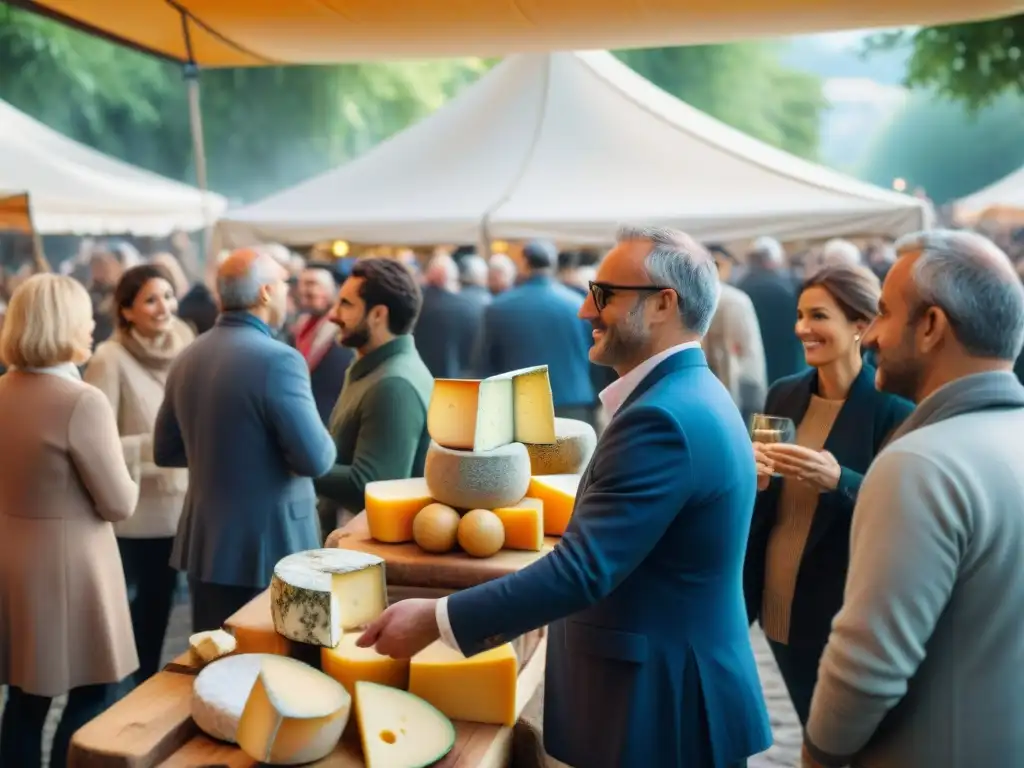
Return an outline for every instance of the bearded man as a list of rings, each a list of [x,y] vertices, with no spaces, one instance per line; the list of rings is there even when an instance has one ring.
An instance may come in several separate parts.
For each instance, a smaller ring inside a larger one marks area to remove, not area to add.
[[[409,269],[396,259],[359,259],[341,288],[330,320],[338,326],[340,343],[355,350],[356,360],[348,367],[343,388],[327,424],[338,451],[335,465],[314,483],[322,500],[320,509],[321,529],[325,536],[337,527],[339,510],[357,513],[364,508],[364,492],[367,482],[422,476],[429,438],[426,427],[427,410],[432,393],[433,378],[417,352],[411,332],[422,306],[422,293]]]

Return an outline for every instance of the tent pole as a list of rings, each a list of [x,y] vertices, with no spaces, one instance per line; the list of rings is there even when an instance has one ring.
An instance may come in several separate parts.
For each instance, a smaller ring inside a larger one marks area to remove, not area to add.
[[[200,70],[194,57],[188,13],[180,8],[182,29],[188,60],[182,69],[186,84],[189,107],[190,129],[193,145],[193,152],[197,186],[203,195],[202,203],[204,224],[203,254],[208,256],[213,232],[208,213],[206,193],[208,189],[207,168],[201,107]]]

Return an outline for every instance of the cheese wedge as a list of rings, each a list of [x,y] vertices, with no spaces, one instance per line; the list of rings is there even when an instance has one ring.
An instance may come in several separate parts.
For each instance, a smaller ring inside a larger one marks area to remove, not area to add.
[[[455,743],[455,728],[451,721],[433,706],[419,697],[398,689],[370,682],[360,681],[355,684],[356,715],[359,728],[364,760],[367,768],[421,768],[435,763],[450,752]]]
[[[293,659],[269,655],[263,660],[258,676],[246,702],[237,730],[237,743],[251,759],[270,765],[297,765],[320,760],[332,752],[340,739],[348,720],[351,708],[351,697],[341,684],[316,669]]]
[[[571,474],[584,472],[596,448],[597,436],[594,428],[586,422],[565,418],[555,418],[555,440],[553,444],[526,444],[531,462],[531,475]]]
[[[387,543],[403,543],[413,540],[412,526],[413,520],[418,512],[434,501],[423,478],[402,479],[371,482],[366,485],[364,494],[367,519],[370,536],[376,540]]]
[[[539,499],[526,497],[516,505],[493,509],[494,514],[501,520],[505,531],[504,548],[531,551],[540,551],[544,544],[544,521],[543,502]]]
[[[527,493],[529,497],[540,499],[543,503],[544,519],[544,534],[551,536],[560,536],[564,534],[574,509],[577,492],[581,476],[577,474],[561,474],[557,475],[535,476],[531,478]]]
[[[428,431],[434,442],[443,447],[469,451],[487,451],[514,442],[555,443],[554,408],[547,365],[504,373],[481,380],[455,379],[437,379],[434,385],[427,418]]]
[[[458,509],[491,509],[517,503],[525,496],[530,482],[530,460],[525,446],[520,443],[511,443],[488,451],[466,451],[450,449],[431,442],[426,455],[424,470],[426,484],[437,501]]]
[[[378,654],[374,648],[361,648],[354,643],[360,635],[359,631],[344,635],[336,648],[321,648],[321,667],[323,672],[342,684],[350,694],[354,694],[356,682],[372,682],[405,690],[408,686],[409,668],[409,659],[395,659]]]
[[[512,645],[508,643],[467,658],[440,642],[436,641],[411,659],[410,667],[409,691],[429,702],[450,718],[457,720],[512,726],[516,719],[516,694],[518,670],[518,661]]]
[[[327,647],[337,647],[344,631],[353,629],[372,621],[388,607],[383,559],[371,554],[341,549],[318,549],[292,554],[276,564],[271,584],[271,613],[275,630],[285,637],[298,642]]]
[[[257,678],[266,654],[242,654],[227,657],[210,664],[199,672],[192,686],[191,715],[197,726],[210,737],[231,743],[237,743],[237,729],[248,698]]]
[[[234,652],[237,646],[237,641],[233,636],[221,629],[201,632],[191,635],[189,639],[190,653],[194,660],[198,660],[199,664],[206,664]]]
[[[286,656],[293,656],[297,644],[280,634],[275,629],[271,606],[271,591],[267,589],[226,620],[223,626],[236,640],[236,654],[270,654]]]

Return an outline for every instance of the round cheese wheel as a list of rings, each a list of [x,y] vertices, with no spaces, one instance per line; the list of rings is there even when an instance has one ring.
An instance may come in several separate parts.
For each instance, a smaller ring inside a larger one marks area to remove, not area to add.
[[[191,706],[191,715],[197,726],[210,737],[236,744],[236,733],[246,702],[260,672],[262,661],[271,654],[241,654],[220,659],[206,666],[197,676],[194,682]]]
[[[474,452],[448,449],[431,442],[425,460],[424,476],[432,497],[438,502],[460,509],[492,509],[517,503],[526,495],[530,480],[530,459],[526,447],[520,443],[512,443],[492,450]]]
[[[565,418],[555,418],[556,443],[552,444],[527,444],[526,447],[531,459],[531,475],[582,474],[596,449],[597,436],[594,428],[586,422]]]

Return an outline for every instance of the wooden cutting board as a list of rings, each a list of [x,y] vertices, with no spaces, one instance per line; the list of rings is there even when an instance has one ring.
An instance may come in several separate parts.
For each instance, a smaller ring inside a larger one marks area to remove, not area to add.
[[[191,668],[190,654],[185,653],[168,667],[177,671],[161,671],[108,710],[75,733],[69,752],[69,768],[248,768],[260,765],[235,746],[202,735],[190,717],[191,693],[195,670]],[[509,764],[514,728],[456,721],[456,738],[454,747],[444,759],[436,764],[439,768],[498,768]],[[533,652],[520,670],[517,692],[517,717],[539,689],[545,672],[546,638],[533,646]],[[331,755],[311,765],[315,768],[363,768],[364,764],[358,743],[346,737]]]
[[[474,558],[462,552],[435,554],[426,553],[414,543],[392,544],[378,542],[370,536],[365,512],[358,515],[342,528],[336,547],[373,554],[385,559],[388,585],[458,590],[472,587],[490,580],[519,571],[549,553],[559,541],[559,537],[546,537],[543,549],[539,552],[504,550],[489,558]]]

